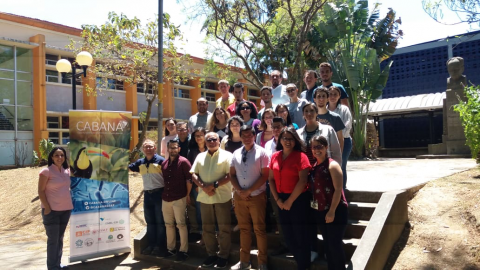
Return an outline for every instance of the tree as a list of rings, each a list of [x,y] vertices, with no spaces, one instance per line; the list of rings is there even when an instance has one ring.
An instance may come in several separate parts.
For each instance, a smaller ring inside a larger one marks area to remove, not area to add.
[[[356,156],[363,156],[364,147],[366,138],[366,125],[370,102],[374,101],[380,97],[388,79],[391,61],[381,69],[381,62],[389,58],[395,51],[399,39],[404,33],[397,28],[401,21],[395,19],[395,12],[391,9],[383,19],[379,20],[379,4],[375,4],[373,11],[369,13],[367,0],[354,1],[349,0],[345,2],[329,3],[324,7],[321,20],[317,22],[308,37],[308,44],[305,50],[307,62],[312,68],[316,68],[320,62],[327,60],[332,66],[334,73],[333,81],[341,82],[345,87],[350,97],[350,102],[354,121],[352,126],[354,145],[353,151]]]
[[[462,101],[459,96],[459,104],[454,106],[454,110],[460,114],[460,118],[462,121],[462,125],[464,126],[465,136],[467,140],[466,144],[468,145],[471,151],[473,157],[477,163],[480,163],[480,98],[480,86],[470,86],[465,88],[465,96],[467,97],[467,101]]]
[[[284,1],[266,0],[241,0],[237,1],[229,0],[200,0],[194,8],[194,19],[201,17],[206,18],[203,29],[207,31],[207,36],[218,41],[227,48],[230,55],[231,64],[235,64],[238,59],[247,72],[243,73],[244,79],[260,88],[264,85],[264,75],[275,69],[288,72],[289,81],[301,81],[304,66],[303,47],[308,33],[311,29],[312,23],[327,0],[288,0]]]
[[[474,24],[480,24],[480,0],[422,0],[422,5],[425,12],[432,18],[436,21],[443,24],[449,24],[451,25],[463,23]],[[444,21],[444,10],[449,10],[457,14],[457,18],[454,22],[448,23]]]
[[[153,20],[143,26],[138,18],[129,19],[124,14],[118,15],[114,12],[109,12],[107,23],[100,26],[90,25],[82,25],[82,42],[78,44],[72,41],[69,48],[78,52],[79,48],[90,52],[96,61],[95,65],[90,68],[99,76],[107,78],[99,83],[107,84],[109,79],[115,79],[133,84],[143,84],[145,91],[145,100],[148,104],[146,112],[140,113],[140,122],[144,123],[139,141],[131,153],[130,159],[134,160],[138,157],[151,115],[152,107],[158,97],[157,71],[158,37],[158,20]],[[193,61],[188,54],[179,54],[173,41],[183,39],[179,28],[170,23],[170,18],[169,14],[163,14],[163,18],[164,36],[164,76],[165,80],[172,80],[178,82],[189,78],[191,71],[188,67]]]

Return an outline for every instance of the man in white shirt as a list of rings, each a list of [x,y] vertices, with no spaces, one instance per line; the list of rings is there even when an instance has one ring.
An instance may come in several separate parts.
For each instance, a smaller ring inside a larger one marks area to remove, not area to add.
[[[209,117],[211,117],[212,113],[208,111],[208,101],[204,98],[202,97],[197,100],[197,110],[198,112],[190,117],[188,123],[188,131],[190,135],[197,127],[201,127],[206,128],[207,120],[208,122]]]
[[[273,94],[272,102],[274,105],[283,104],[289,102],[289,98],[286,92],[286,86],[281,84],[283,79],[283,77],[282,73],[278,70],[273,70],[270,76],[270,80],[272,85],[272,96]]]
[[[305,126],[305,120],[303,117],[303,106],[309,102],[306,99],[298,98],[298,89],[295,84],[291,83],[286,86],[287,95],[289,96],[290,100],[290,102],[286,103],[286,105],[289,111],[291,119],[293,123],[297,124],[298,127],[302,127]]]
[[[265,218],[267,197],[265,192],[266,188],[266,182],[269,172],[269,158],[265,150],[255,143],[255,130],[250,126],[244,125],[240,130],[240,135],[243,146],[234,152],[230,167],[230,176],[231,182],[235,190],[234,196],[235,204],[235,212],[240,230],[240,261],[230,269],[234,270],[251,269],[250,252],[252,240],[251,231],[253,222],[253,227],[257,241],[259,269],[263,270],[267,269],[267,246],[266,223]]]

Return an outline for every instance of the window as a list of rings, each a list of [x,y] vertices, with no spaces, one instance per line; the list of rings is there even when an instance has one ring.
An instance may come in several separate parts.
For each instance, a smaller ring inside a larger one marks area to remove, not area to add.
[[[58,56],[56,55],[46,54],[46,64],[49,65],[56,65],[56,64],[58,60]]]
[[[46,82],[54,82],[58,83],[59,82],[59,78],[58,73],[57,71],[50,70],[46,70]]]
[[[202,97],[203,97],[208,101],[215,102],[216,100],[215,94],[214,93],[210,93],[202,92]]]
[[[248,95],[252,96],[256,96],[257,97],[261,95],[258,94],[258,90],[254,89],[248,89]]]
[[[175,88],[174,91],[174,97],[181,98],[190,98],[190,90],[183,89],[177,88]]]
[[[203,84],[202,82],[202,87],[206,89],[215,90],[216,90],[215,87],[215,83],[213,82],[204,82]]]
[[[123,83],[124,82],[114,79],[110,79],[98,77],[96,79],[96,87],[99,88],[124,91],[122,90],[124,90]],[[137,84],[137,88],[138,90],[138,86]]]
[[[137,86],[137,92],[140,93],[144,93],[145,89],[144,88],[144,84],[142,83],[138,83]],[[153,94],[153,85],[148,85],[148,94]]]
[[[51,115],[47,116],[47,129],[49,132],[49,139],[56,144],[62,145],[66,145],[69,141],[69,117],[67,116],[54,116]]]

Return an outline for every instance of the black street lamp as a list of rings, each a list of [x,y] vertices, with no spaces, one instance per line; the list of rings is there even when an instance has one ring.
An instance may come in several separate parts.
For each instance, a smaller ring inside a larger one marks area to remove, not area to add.
[[[83,72],[76,74],[76,65],[69,62],[68,60],[64,59],[59,60],[56,64],[56,68],[62,75],[63,79],[67,78],[67,73],[71,71],[72,73],[70,77],[72,78],[72,109],[75,110],[76,108],[76,78],[81,76],[82,74],[85,78],[87,74],[87,69],[91,64],[93,62],[93,58],[91,54],[85,51],[81,51],[76,58],[76,63],[82,67]]]

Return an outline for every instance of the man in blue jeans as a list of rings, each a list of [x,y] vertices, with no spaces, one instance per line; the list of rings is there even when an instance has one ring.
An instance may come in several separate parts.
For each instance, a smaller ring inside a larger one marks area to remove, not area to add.
[[[144,215],[147,226],[148,247],[142,251],[142,254],[147,255],[151,255],[159,257],[166,257],[166,230],[162,210],[162,195],[164,188],[164,180],[161,171],[161,164],[166,159],[156,154],[156,148],[155,144],[152,140],[146,139],[143,144],[142,147],[145,157],[129,165],[129,169],[134,172],[139,172],[142,176],[144,188]]]

